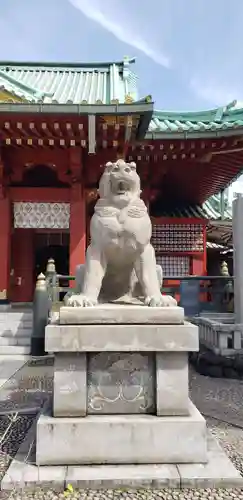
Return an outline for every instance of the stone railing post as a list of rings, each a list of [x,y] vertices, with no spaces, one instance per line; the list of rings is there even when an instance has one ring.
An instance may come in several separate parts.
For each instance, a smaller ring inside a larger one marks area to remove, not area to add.
[[[51,259],[48,259],[45,276],[46,276],[46,283],[48,291],[49,298],[52,302],[53,300],[53,287],[56,280],[55,281],[56,271],[55,262],[53,258],[49,258]]]
[[[48,322],[49,304],[49,299],[47,285],[45,276],[41,273],[37,279],[35,291],[34,295],[33,308],[33,328],[31,342],[31,356],[43,356],[45,353],[45,328]]]

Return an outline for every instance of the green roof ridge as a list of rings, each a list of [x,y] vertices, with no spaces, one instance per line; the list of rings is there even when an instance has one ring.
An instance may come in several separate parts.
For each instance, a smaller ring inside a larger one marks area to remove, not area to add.
[[[131,64],[135,63],[135,58],[124,57],[124,59],[119,61],[97,62],[67,62],[35,61],[8,61],[0,60],[0,68],[4,66],[5,67],[13,67],[11,66],[20,67],[34,67],[38,68],[44,67],[51,68],[55,67],[56,68],[70,68],[75,69],[75,68],[79,69],[86,68],[107,68],[113,65],[124,67],[124,64]]]
[[[193,111],[183,111],[179,112],[175,111],[157,110],[154,110],[153,117],[158,119],[162,121],[166,120],[177,121],[189,121],[196,122],[200,121],[205,122],[213,122],[211,121],[219,122],[224,121],[228,118],[234,118],[234,122],[236,118],[243,117],[243,108],[235,108],[234,106],[237,101],[233,101],[233,102],[227,105],[207,110]]]

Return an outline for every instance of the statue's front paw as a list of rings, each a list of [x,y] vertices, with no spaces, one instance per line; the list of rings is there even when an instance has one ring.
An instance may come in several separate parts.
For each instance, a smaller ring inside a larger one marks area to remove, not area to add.
[[[76,307],[94,307],[97,303],[98,302],[93,299],[90,299],[90,298],[86,296],[81,294],[80,295],[76,294],[78,295],[73,295],[67,299],[67,306]]]
[[[172,296],[166,295],[161,295],[159,296],[155,296],[147,297],[145,301],[145,304],[150,307],[173,307],[177,306],[177,301]]]

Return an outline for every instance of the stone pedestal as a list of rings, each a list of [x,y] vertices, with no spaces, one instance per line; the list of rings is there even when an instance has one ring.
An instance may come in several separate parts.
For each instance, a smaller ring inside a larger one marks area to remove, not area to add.
[[[198,327],[185,322],[182,308],[154,309],[143,306],[131,306],[127,307],[106,305],[88,309],[62,308],[58,321],[51,323],[46,329],[46,350],[55,353],[53,406],[51,410],[46,406],[38,418],[37,431],[34,423],[3,479],[1,486],[3,490],[27,488],[54,488],[63,491],[69,482],[75,488],[188,488],[243,487],[242,477],[216,442],[206,431],[206,422],[188,398],[188,351],[198,351]],[[36,455],[34,456],[33,441],[36,433]]]
[[[190,404],[190,414],[185,417],[159,417],[151,415],[89,415],[85,418],[70,417],[56,418],[46,415],[41,416],[38,422],[36,459],[38,465],[73,465],[88,464],[92,465],[103,464],[152,464],[203,463],[207,463],[206,428],[205,421],[194,405]]]
[[[59,319],[46,327],[45,350],[55,353],[53,410],[51,414],[43,414],[38,420],[37,431],[36,460],[38,465],[124,464],[207,463],[206,428],[205,420],[190,401],[188,393],[188,351],[198,351],[198,330],[196,326],[184,321],[184,311],[180,308],[151,308],[144,306],[101,305],[94,308],[61,308]]]

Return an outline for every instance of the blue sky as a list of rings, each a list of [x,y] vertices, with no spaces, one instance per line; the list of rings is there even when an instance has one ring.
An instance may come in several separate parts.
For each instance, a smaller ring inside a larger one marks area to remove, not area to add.
[[[14,60],[37,60],[76,61],[119,60],[125,55],[136,56],[136,71],[139,77],[140,96],[151,93],[156,103],[156,109],[188,110],[203,109],[225,104],[234,99],[243,100],[242,78],[243,74],[243,53],[242,34],[243,0],[82,0],[8,0],[1,3],[0,28],[1,35],[0,58]]]
[[[8,0],[1,2],[0,27],[1,38],[0,51],[0,59],[5,60],[60,61],[96,61],[121,60],[125,54],[136,58],[135,70],[139,77],[139,86],[140,96],[152,94],[157,109],[178,110],[198,110],[224,105],[235,99],[243,102],[243,51],[242,36],[243,0],[93,0]],[[243,181],[235,185],[234,190],[243,190]]]

